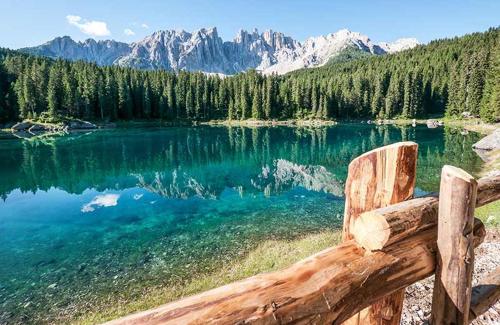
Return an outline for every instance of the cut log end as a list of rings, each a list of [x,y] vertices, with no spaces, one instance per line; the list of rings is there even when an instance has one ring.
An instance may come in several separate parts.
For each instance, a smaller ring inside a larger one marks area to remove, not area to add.
[[[381,250],[389,240],[391,233],[390,225],[384,217],[383,215],[377,213],[367,212],[359,216],[354,223],[352,231],[354,238],[359,245],[368,250]]]
[[[444,165],[442,169],[442,177],[445,176],[451,178],[463,180],[464,182],[477,184],[477,182],[475,178],[464,170],[454,166],[448,165]]]

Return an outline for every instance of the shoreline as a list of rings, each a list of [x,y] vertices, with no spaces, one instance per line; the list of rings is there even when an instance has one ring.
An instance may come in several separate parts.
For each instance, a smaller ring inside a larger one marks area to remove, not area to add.
[[[469,119],[455,119],[436,117],[437,118],[419,119],[380,119],[376,120],[364,119],[356,119],[350,120],[346,119],[338,120],[304,119],[278,120],[257,120],[253,119],[241,120],[219,120],[199,121],[185,120],[169,121],[157,119],[158,120],[137,120],[108,122],[92,121],[86,121],[77,119],[53,123],[28,120],[16,123],[5,124],[0,128],[0,132],[16,134],[24,132],[28,133],[30,128],[34,126],[33,135],[76,131],[81,130],[87,131],[104,129],[125,128],[156,127],[213,126],[264,127],[277,126],[300,127],[319,127],[352,124],[394,125],[399,126],[426,125],[430,128],[446,126],[456,127],[460,127],[466,130],[486,135],[491,134],[495,129],[500,128],[500,123],[486,123],[477,118]],[[15,131],[16,125],[25,123],[29,125]]]

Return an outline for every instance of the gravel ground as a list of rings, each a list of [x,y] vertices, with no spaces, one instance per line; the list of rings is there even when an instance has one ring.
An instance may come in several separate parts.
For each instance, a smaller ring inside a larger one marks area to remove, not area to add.
[[[410,325],[423,324],[430,316],[434,276],[414,284],[407,288],[405,297],[401,325]],[[487,235],[484,242],[479,247],[475,249],[475,261],[473,277],[473,285],[477,284],[480,279],[496,268],[500,266],[500,229],[487,229]],[[473,322],[474,325],[500,325],[500,301],[497,301],[488,311]]]

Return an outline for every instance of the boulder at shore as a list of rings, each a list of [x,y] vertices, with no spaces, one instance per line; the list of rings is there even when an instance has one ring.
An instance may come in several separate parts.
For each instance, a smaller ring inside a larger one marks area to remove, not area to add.
[[[500,129],[496,129],[493,133],[485,137],[473,145],[473,148],[479,150],[483,150],[490,151],[500,149]]]
[[[95,129],[98,127],[91,122],[79,120],[75,120],[71,121],[57,124],[32,122],[30,121],[25,121],[17,123],[11,127],[12,132],[19,132],[23,131],[36,132],[51,132],[73,130],[82,130]]]

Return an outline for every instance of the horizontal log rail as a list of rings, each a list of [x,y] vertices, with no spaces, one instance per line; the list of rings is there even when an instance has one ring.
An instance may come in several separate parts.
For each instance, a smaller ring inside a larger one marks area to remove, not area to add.
[[[262,274],[143,312],[112,321],[106,324],[258,324],[315,323],[319,324],[328,323],[338,324],[386,295],[432,275],[435,269],[435,259],[437,228],[434,227],[379,251],[370,253],[358,246],[353,239],[333,248],[329,248],[298,263],[284,270],[271,273]],[[474,227],[475,245],[479,245],[485,237],[484,225],[477,220]]]
[[[410,234],[435,226],[438,221],[438,211],[439,199],[436,193],[425,197],[417,198],[367,212],[360,215],[353,225],[351,232],[356,241],[363,247],[369,250],[377,250],[397,242]],[[476,202],[476,207],[480,207],[496,200],[500,199],[500,175],[480,179],[478,182],[478,192]]]
[[[413,218],[420,218],[419,227],[405,227],[405,236],[375,251],[366,250],[354,240],[347,241],[336,247],[327,249],[295,264],[287,269],[271,273],[262,274],[152,309],[109,322],[108,324],[281,324],[329,323],[339,324],[358,312],[391,293],[410,285],[433,274],[436,266],[437,209],[428,209],[429,203],[439,199],[430,197],[411,200],[397,205],[413,202],[410,206],[420,206],[411,210]],[[490,189],[499,187],[500,176],[479,180],[477,200],[479,206],[498,198],[498,191]],[[478,246],[484,239],[486,232],[483,224],[476,218],[474,225],[474,246]],[[488,286],[486,306],[498,297],[498,287]],[[470,310],[476,315],[485,309],[480,307],[475,310],[473,297]],[[475,304],[484,308],[484,304]],[[394,205],[384,209],[392,209]]]

